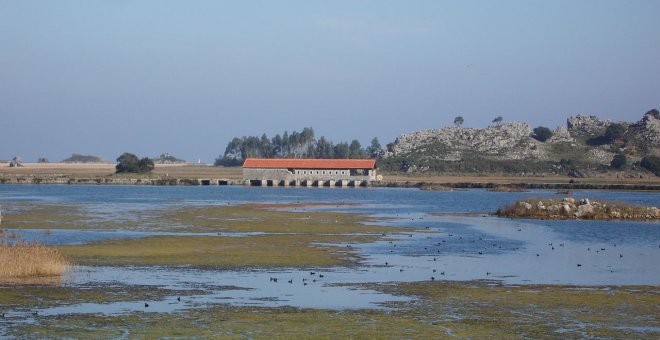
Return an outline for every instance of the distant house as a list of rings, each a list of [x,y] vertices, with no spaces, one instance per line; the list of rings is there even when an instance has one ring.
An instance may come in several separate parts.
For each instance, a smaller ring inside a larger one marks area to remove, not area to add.
[[[365,185],[369,182],[377,179],[376,166],[376,161],[369,159],[263,159],[249,158],[244,161],[243,168],[243,178],[252,185],[293,186],[301,185],[306,186],[360,186]]]

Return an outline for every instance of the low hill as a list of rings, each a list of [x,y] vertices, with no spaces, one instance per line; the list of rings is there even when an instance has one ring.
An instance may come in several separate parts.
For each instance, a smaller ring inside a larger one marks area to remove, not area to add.
[[[639,165],[643,157],[660,155],[660,115],[657,110],[650,110],[638,122],[616,122],[600,119],[595,116],[576,115],[568,118],[566,126],[561,126],[554,130],[551,137],[543,142],[536,139],[528,124],[517,122],[493,125],[487,128],[463,128],[458,126],[418,131],[401,135],[391,144],[379,163],[381,169],[392,172],[421,173],[461,173],[527,175],[557,174],[578,177],[616,170],[634,173],[649,174]],[[615,155],[623,155],[627,162],[618,169],[613,169],[611,165]]]

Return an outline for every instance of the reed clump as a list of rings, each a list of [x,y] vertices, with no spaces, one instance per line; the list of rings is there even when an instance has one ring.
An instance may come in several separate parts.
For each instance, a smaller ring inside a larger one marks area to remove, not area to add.
[[[70,264],[62,254],[56,248],[39,244],[20,242],[21,241],[11,244],[7,242],[0,242],[0,280],[7,279],[58,276],[63,275],[65,271]]]

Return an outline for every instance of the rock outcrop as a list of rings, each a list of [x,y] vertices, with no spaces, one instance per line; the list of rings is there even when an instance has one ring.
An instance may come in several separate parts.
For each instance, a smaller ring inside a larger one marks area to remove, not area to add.
[[[566,126],[557,127],[550,138],[543,143],[531,137],[530,127],[525,123],[516,122],[490,126],[486,128],[472,128],[450,127],[417,131],[401,135],[389,146],[381,161],[384,170],[404,171],[408,173],[429,171],[446,172],[510,173],[521,174],[560,174],[575,177],[591,176],[608,170],[615,155],[624,154],[628,159],[628,169],[641,171],[637,176],[647,176],[635,164],[647,155],[660,155],[660,112],[651,109],[639,122],[615,122],[594,116],[580,115],[568,117]],[[607,128],[616,123],[625,129],[624,136],[613,138],[606,136]]]
[[[568,131],[567,127],[563,126],[558,126],[553,132],[553,134],[549,141],[551,143],[573,142],[574,142],[574,138],[572,137],[571,136],[569,131]]]
[[[595,135],[602,134],[605,130],[613,122],[610,120],[602,120],[595,116],[578,115],[576,116],[572,116],[567,119],[567,127],[569,131],[575,134],[590,135]]]
[[[660,112],[657,110],[652,110],[647,112],[644,116],[638,123],[633,126],[639,130],[640,136],[648,143],[656,146],[660,145]]]
[[[390,147],[385,157],[413,152],[425,151],[425,146],[433,145],[437,149],[444,149],[446,152],[429,155],[437,159],[452,161],[460,160],[466,152],[474,152],[497,157],[503,160],[507,159],[511,160],[522,159],[529,157],[537,157],[539,153],[534,141],[529,137],[531,132],[529,127],[526,123],[514,122],[486,128],[471,128],[451,127],[429,130],[424,130],[401,135],[396,140]]]

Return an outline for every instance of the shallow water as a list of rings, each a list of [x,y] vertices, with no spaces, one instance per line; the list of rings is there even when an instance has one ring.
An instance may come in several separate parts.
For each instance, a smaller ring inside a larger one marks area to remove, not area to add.
[[[537,190],[525,193],[496,193],[480,190],[445,192],[422,191],[414,189],[350,188],[162,187],[54,186],[0,186],[0,203],[10,208],[13,201],[75,203],[98,219],[127,218],[146,211],[184,205],[221,205],[249,202],[280,203],[315,202],[356,204],[306,208],[313,210],[328,210],[363,213],[389,218],[385,224],[410,227],[410,233],[389,236],[393,239],[369,244],[351,244],[366,260],[357,268],[324,268],[236,271],[205,270],[188,268],[78,267],[66,281],[69,286],[111,282],[128,285],[145,284],[181,290],[204,286],[208,294],[187,297],[180,303],[173,297],[160,301],[151,301],[147,310],[141,301],[110,304],[83,304],[41,310],[43,314],[82,312],[97,313],[120,313],[134,311],[170,311],[214,303],[226,303],[235,305],[286,306],[339,309],[378,308],[381,302],[406,300],[406,298],[341,285],[377,282],[404,282],[430,280],[498,280],[508,284],[637,285],[660,285],[660,223],[617,221],[548,221],[503,219],[485,216],[437,216],[432,213],[484,213],[526,197],[561,197],[552,191]],[[129,231],[25,230],[20,237],[52,244],[70,244],[114,238],[162,235],[201,235],[192,233],[158,233]],[[659,194],[650,192],[578,191],[572,197],[659,206]],[[251,234],[226,233],[220,236],[247,236]],[[237,286],[245,289],[225,289],[224,286]],[[270,277],[278,277],[278,283],[271,282]]]

